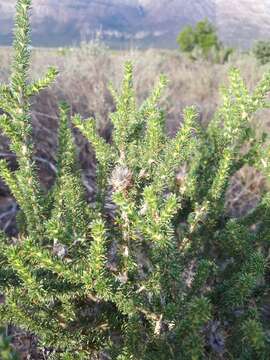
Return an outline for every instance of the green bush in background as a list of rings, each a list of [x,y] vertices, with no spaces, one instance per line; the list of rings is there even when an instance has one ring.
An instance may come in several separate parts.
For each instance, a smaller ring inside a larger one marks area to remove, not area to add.
[[[217,32],[215,28],[208,20],[204,20],[197,23],[194,28],[191,26],[187,26],[182,30],[178,36],[177,41],[181,51],[188,54],[193,59],[197,59],[201,58],[206,59],[210,59],[216,62],[226,62],[233,49],[229,48],[224,48],[218,37]]]
[[[69,117],[70,109],[65,103],[60,106],[57,176],[55,183],[48,193],[41,187],[34,158],[31,117],[31,98],[54,81],[57,74],[56,69],[50,69],[45,77],[32,83],[28,79],[30,61],[29,18],[30,0],[18,0],[12,72],[9,84],[0,86],[0,106],[4,112],[0,119],[0,127],[10,140],[10,148],[17,155],[18,169],[12,172],[4,159],[0,163],[0,174],[16,199],[21,209],[18,215],[19,237],[11,240],[2,232],[0,243],[0,291],[5,294],[5,301],[0,306],[0,324],[14,324],[39,336],[40,345],[54,349],[50,359],[95,359],[132,360],[179,359],[184,360],[228,358],[239,359],[269,359],[269,321],[263,316],[265,301],[269,295],[269,238],[270,194],[266,191],[257,207],[245,217],[233,219],[228,216],[224,205],[226,192],[231,176],[246,164],[257,168],[270,178],[270,159],[265,137],[257,140],[250,124],[250,118],[258,111],[268,106],[266,99],[270,89],[270,73],[266,75],[250,94],[237,69],[230,70],[229,86],[223,90],[222,102],[214,118],[206,130],[200,127],[196,108],[190,107],[184,111],[184,121],[174,138],[170,139],[165,133],[165,114],[159,106],[159,100],[167,81],[162,77],[150,96],[141,106],[137,105],[133,84],[133,71],[131,63],[126,63],[124,79],[120,90],[111,89],[117,109],[111,116],[113,127],[112,142],[108,143],[98,135],[93,119],[84,120],[78,115],[72,116],[71,121],[91,143],[97,158],[95,199],[90,204],[86,203]]]
[[[270,41],[263,41],[261,40],[256,43],[253,48],[253,52],[256,58],[259,62],[259,63],[263,65],[269,63],[270,61]]]

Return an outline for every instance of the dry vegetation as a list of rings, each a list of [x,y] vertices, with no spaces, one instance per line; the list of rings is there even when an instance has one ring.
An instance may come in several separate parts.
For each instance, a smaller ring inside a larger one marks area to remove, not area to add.
[[[163,101],[163,105],[168,115],[168,127],[171,132],[178,126],[183,108],[187,105],[196,104],[200,111],[202,121],[206,122],[213,114],[218,103],[218,90],[221,85],[226,83],[227,71],[232,65],[239,68],[247,83],[248,87],[253,88],[267,68],[257,64],[256,60],[252,55],[234,54],[227,64],[214,64],[204,61],[192,62],[175,51],[150,49],[145,51],[133,50],[122,52],[111,51],[99,44],[94,44],[84,45],[79,48],[51,50],[46,49],[34,50],[33,55],[33,74],[45,70],[48,64],[57,66],[60,71],[60,75],[56,84],[50,91],[42,95],[42,102],[35,108],[37,116],[41,116],[38,112],[54,117],[56,116],[58,101],[64,99],[70,102],[74,111],[78,111],[87,116],[94,116],[97,120],[101,129],[106,129],[108,122],[108,113],[113,107],[112,99],[108,90],[108,85],[111,81],[115,86],[119,85],[119,76],[123,68],[123,63],[127,60],[132,59],[135,66],[135,84],[139,102],[144,98],[157,79],[157,74],[164,73],[169,80],[169,86]],[[0,48],[0,55],[1,66],[0,71],[0,81],[6,80],[8,76],[8,69],[11,57],[10,49]]]
[[[33,54],[33,76],[45,70],[48,64],[57,66],[60,71],[59,79],[50,90],[42,93],[41,98],[35,100],[33,107],[33,118],[37,148],[36,159],[40,165],[41,179],[46,187],[53,182],[55,168],[56,132],[58,120],[57,115],[59,101],[64,100],[69,102],[74,113],[79,112],[85,117],[94,117],[102,134],[108,139],[111,131],[109,112],[114,109],[113,101],[108,88],[110,81],[118,88],[124,62],[132,58],[135,66],[135,84],[139,103],[143,100],[157,79],[157,74],[164,73],[169,81],[169,86],[162,100],[162,105],[168,115],[167,129],[170,134],[174,134],[182,120],[182,111],[186,105],[195,104],[199,110],[201,120],[205,125],[213,115],[218,104],[219,98],[219,89],[222,84],[226,84],[228,70],[232,65],[239,68],[251,90],[266,70],[266,66],[260,66],[252,55],[234,54],[227,64],[214,64],[204,61],[192,62],[175,51],[159,50],[149,50],[143,51],[133,50],[122,52],[114,52],[97,43],[83,45],[79,48],[71,49],[34,49]],[[243,169],[237,179],[233,179],[230,194],[228,198],[228,207],[231,214],[237,216],[250,209],[259,199],[261,188],[265,186],[264,181],[258,173],[251,169]],[[12,233],[16,230],[14,225],[15,215],[17,210],[14,202],[7,194],[5,188],[2,184],[0,191],[0,202],[1,206],[0,225]],[[91,197],[94,160],[91,151],[83,138],[77,135],[77,143],[80,150],[80,160],[85,176],[84,182]],[[7,48],[0,48],[0,82],[8,80],[11,50]],[[262,113],[254,121],[254,126],[260,131],[269,127],[270,123],[268,113]],[[2,138],[0,157],[7,157],[15,168],[16,161],[13,155],[9,153],[6,140]]]

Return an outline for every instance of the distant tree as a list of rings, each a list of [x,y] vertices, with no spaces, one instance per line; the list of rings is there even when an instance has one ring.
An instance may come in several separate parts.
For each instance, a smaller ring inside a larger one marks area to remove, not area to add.
[[[270,62],[270,41],[261,41],[263,40],[256,42],[253,48],[253,52],[257,60],[263,65]]]
[[[177,41],[179,45],[181,51],[190,54],[191,58],[196,59],[202,57],[207,59],[212,58],[214,59],[219,58],[217,55],[221,49],[223,49],[222,43],[219,40],[215,27],[206,19],[197,23],[194,28],[190,25],[185,27],[178,36]]]
[[[177,41],[180,47],[181,51],[186,52],[192,52],[194,49],[196,45],[196,37],[195,32],[191,26],[186,26],[183,30],[179,35]]]
[[[207,20],[203,21],[198,22],[195,28],[195,36],[196,44],[202,51],[205,56],[207,56],[212,49],[214,49],[219,50],[220,46],[220,44],[216,30],[214,26]]]

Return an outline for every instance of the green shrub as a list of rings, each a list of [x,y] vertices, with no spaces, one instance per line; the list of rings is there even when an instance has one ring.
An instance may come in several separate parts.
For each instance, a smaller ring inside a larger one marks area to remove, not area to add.
[[[270,62],[270,41],[258,41],[253,48],[253,52],[257,60],[263,65]]]
[[[204,56],[207,56],[210,50],[214,48],[214,49],[218,50],[220,46],[219,40],[217,35],[216,30],[213,25],[206,20],[198,22],[195,28],[195,32],[196,44],[202,51]]]
[[[214,50],[219,50],[220,44],[216,30],[212,24],[208,20],[204,20],[197,23],[193,29],[191,26],[186,26],[179,35],[177,41],[179,45],[181,50],[184,52],[192,53],[196,49],[201,52],[201,53],[206,59],[209,55],[210,51]]]
[[[11,347],[10,343],[11,339],[5,335],[5,329],[1,329],[0,327],[0,359],[3,360],[18,360],[18,357],[13,348]]]
[[[191,27],[193,26],[186,26],[181,32],[178,37],[177,40],[178,43],[181,50],[181,51],[189,53],[191,53],[197,45],[195,30]]]
[[[223,63],[227,61],[229,56],[234,50],[230,48],[224,48],[222,44],[219,40],[215,27],[207,20],[205,20],[197,23],[195,27],[187,26],[182,30],[178,36],[177,41],[181,51],[188,54],[193,59],[201,59],[199,58],[210,59],[219,63]]]
[[[57,72],[52,68],[43,79],[32,83],[28,81],[29,59],[29,14],[30,0],[18,0],[12,72],[10,83],[0,87],[0,107],[6,112],[1,117],[0,126],[10,141],[11,150],[17,154],[18,169],[12,172],[4,159],[0,163],[0,173],[21,207],[18,216],[19,235],[17,239],[9,239],[2,233],[0,259],[0,291],[5,294],[5,302],[0,307],[0,324],[10,323],[35,333],[39,337],[41,345],[54,348],[54,359],[173,359],[216,359],[224,355],[236,359],[268,359],[270,349],[268,340],[269,324],[262,316],[263,302],[269,291],[269,271],[268,267],[270,198],[266,192],[257,208],[243,218],[230,219],[223,204],[230,177],[245,164],[257,167],[270,176],[269,149],[263,145],[265,138],[257,141],[250,125],[250,119],[256,111],[264,108],[270,87],[270,74],[265,77],[251,95],[236,69],[230,71],[230,85],[223,92],[223,102],[207,129],[199,127],[195,108],[189,106],[184,113],[184,122],[174,138],[170,140],[165,134],[165,116],[158,104],[166,80],[162,77],[150,96],[141,106],[137,107],[133,85],[131,62],[126,64],[124,80],[120,91],[112,90],[117,110],[110,116],[114,127],[111,144],[97,134],[93,120],[84,120],[78,115],[72,117],[72,122],[91,143],[97,158],[95,200],[90,204],[86,203],[69,120],[69,107],[62,103],[60,107],[59,144],[56,182],[48,194],[40,187],[36,166],[33,160],[34,148],[31,133],[31,97],[46,87],[55,79]]]

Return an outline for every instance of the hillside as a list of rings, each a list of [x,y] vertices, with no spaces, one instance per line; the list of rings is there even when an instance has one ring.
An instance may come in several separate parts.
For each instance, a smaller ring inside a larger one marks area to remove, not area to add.
[[[241,47],[249,47],[255,39],[270,39],[270,4],[269,0],[260,0],[256,1],[252,0],[216,0],[216,25],[219,30],[221,38],[226,42]]]
[[[187,24],[193,24],[201,19],[208,18],[216,25],[224,42],[245,47],[250,46],[254,39],[270,37],[270,3],[266,0],[255,2],[251,0],[169,0],[61,0],[33,0],[33,44],[43,46],[66,45],[98,37],[115,47],[134,46],[146,46],[150,45],[162,47],[176,47],[175,38],[180,29]],[[0,0],[0,44],[10,44],[11,37],[12,19],[16,0]]]

